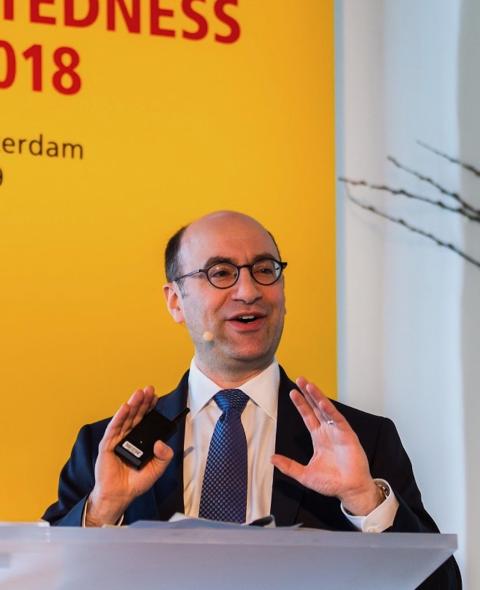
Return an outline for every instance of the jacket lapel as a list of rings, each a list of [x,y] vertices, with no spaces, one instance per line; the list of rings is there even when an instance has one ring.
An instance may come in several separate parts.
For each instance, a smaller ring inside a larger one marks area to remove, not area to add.
[[[183,419],[178,426],[177,431],[168,442],[174,453],[174,456],[163,477],[160,478],[154,488],[155,497],[158,510],[158,518],[161,520],[167,520],[176,512],[184,513],[183,484],[183,464],[184,448],[185,420]],[[177,388],[172,393],[160,398],[156,410],[170,419],[175,418],[186,407],[188,391],[188,370],[182,378]]]
[[[140,520],[167,520],[176,512],[184,513],[183,488],[183,465],[185,420],[182,420],[178,426],[177,432],[166,442],[174,451],[174,457],[163,475],[150,490],[135,500],[128,509],[126,515],[126,524]],[[155,409],[169,419],[175,418],[186,406],[188,391],[188,370],[174,391],[160,398]]]
[[[310,436],[301,417],[289,397],[290,389],[297,389],[296,385],[289,380],[284,370],[280,367],[280,384],[278,398],[277,429],[276,435],[275,452],[303,464],[307,464],[312,454],[312,446]],[[278,526],[291,526],[297,522],[297,516],[305,488],[290,478],[275,470],[274,474],[272,495],[271,512],[275,517]]]

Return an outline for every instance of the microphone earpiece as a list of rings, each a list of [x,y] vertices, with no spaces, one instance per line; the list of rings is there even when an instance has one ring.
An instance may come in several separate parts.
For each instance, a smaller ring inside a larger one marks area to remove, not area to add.
[[[214,335],[209,331],[205,331],[202,336],[202,339],[206,342],[212,342],[214,339]]]

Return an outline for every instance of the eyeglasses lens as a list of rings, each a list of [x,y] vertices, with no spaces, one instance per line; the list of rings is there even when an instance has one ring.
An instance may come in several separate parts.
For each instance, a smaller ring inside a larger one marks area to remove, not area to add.
[[[274,260],[267,259],[259,261],[253,265],[252,269],[252,273],[255,280],[259,283],[265,285],[269,285],[275,282],[279,278],[281,271],[281,266]]]
[[[231,286],[237,281],[238,271],[237,267],[232,264],[228,263],[221,263],[213,266],[208,270],[207,275],[209,281],[213,285],[219,288],[227,288]]]

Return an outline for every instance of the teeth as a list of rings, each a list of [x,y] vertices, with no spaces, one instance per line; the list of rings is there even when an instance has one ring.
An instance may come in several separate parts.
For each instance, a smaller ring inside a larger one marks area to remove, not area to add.
[[[254,315],[244,315],[242,316],[238,316],[236,319],[243,322],[247,322],[252,321],[256,319],[256,316]]]

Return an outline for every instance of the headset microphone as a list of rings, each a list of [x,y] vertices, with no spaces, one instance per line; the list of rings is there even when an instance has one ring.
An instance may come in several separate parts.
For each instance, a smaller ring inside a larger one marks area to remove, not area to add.
[[[202,339],[206,342],[212,342],[214,339],[214,335],[209,331],[205,331],[202,336]]]

